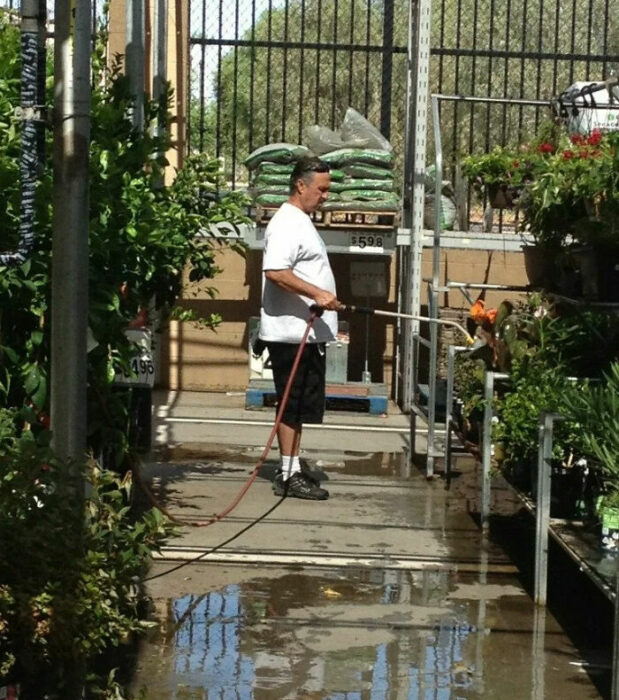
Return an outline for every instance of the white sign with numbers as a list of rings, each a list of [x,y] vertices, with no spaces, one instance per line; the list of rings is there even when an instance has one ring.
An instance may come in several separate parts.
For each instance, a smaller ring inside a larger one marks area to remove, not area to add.
[[[384,250],[384,235],[379,232],[374,232],[360,231],[359,233],[355,232],[349,233],[349,248],[351,252],[362,252],[370,254],[373,253],[382,254]]]
[[[113,383],[136,387],[147,387],[151,388],[154,386],[155,370],[152,352],[152,339],[151,332],[146,329],[130,329],[125,331],[125,334],[130,341],[137,344],[138,348],[136,353],[130,361],[131,372],[127,371],[117,371]]]

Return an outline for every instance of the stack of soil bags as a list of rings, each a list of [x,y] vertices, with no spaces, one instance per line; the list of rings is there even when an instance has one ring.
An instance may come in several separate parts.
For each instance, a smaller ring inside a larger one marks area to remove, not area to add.
[[[308,148],[302,145],[283,143],[267,144],[255,150],[246,158],[245,163],[250,172],[250,192],[256,204],[268,207],[278,206],[288,199],[291,174],[295,166],[297,160],[306,155],[312,155]],[[332,188],[346,179],[345,171],[332,167],[331,174],[332,187],[329,196],[330,200],[339,200],[339,195]]]
[[[362,211],[377,211],[390,212],[399,210],[399,199],[394,190],[393,174],[392,169],[393,157],[390,151],[378,149],[344,148],[324,154],[320,158],[329,163],[336,172],[340,171],[344,173],[344,178],[339,181],[332,177],[329,199],[323,206],[323,210]]]
[[[344,179],[332,178],[329,200],[323,206],[323,210],[394,211],[399,210],[399,199],[394,192],[393,175],[393,158],[391,145],[373,125],[354,109],[348,108],[340,129],[336,132],[324,126],[314,125],[305,131],[305,141],[312,152],[331,165],[333,174],[333,169],[344,172]]]
[[[250,172],[250,191],[256,204],[264,206],[278,206],[288,199],[290,176],[298,159],[309,154],[308,148],[302,145],[286,143],[275,143],[266,145],[256,149],[243,161]]]

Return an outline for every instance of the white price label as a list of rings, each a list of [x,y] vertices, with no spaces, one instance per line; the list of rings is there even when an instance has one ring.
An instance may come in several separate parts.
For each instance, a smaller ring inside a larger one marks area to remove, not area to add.
[[[138,350],[130,362],[130,371],[126,370],[117,370],[115,376],[114,383],[133,386],[150,387],[154,387],[155,373],[154,363],[151,351],[151,334],[149,330],[135,329],[130,329],[125,332],[127,338],[138,345]]]
[[[365,253],[382,253],[384,250],[384,238],[382,234],[366,233],[350,234],[349,245],[349,250],[354,251],[361,251]]]

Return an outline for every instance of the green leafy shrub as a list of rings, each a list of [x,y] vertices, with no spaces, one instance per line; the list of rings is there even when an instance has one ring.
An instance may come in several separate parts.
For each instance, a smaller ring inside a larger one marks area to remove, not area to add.
[[[92,490],[85,501],[85,516],[75,505],[83,497],[74,491],[63,467],[55,458],[48,445],[48,434],[42,432],[36,439],[30,430],[15,436],[13,448],[3,455],[0,468],[0,617],[0,677],[9,677],[24,684],[26,693],[36,691],[31,697],[42,697],[43,690],[58,691],[66,680],[68,669],[86,664],[109,647],[117,645],[130,634],[144,628],[138,608],[145,598],[139,584],[152,555],[173,531],[158,511],[152,510],[137,518],[129,515],[130,481],[100,470],[94,463],[83,466],[82,471]]]

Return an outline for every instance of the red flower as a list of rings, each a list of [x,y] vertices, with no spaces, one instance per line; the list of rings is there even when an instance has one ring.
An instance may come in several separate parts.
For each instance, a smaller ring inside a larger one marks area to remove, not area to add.
[[[587,140],[587,143],[592,146],[598,146],[602,139],[602,132],[598,129],[594,129]]]
[[[553,153],[555,149],[553,145],[551,143],[545,142],[541,144],[540,145],[538,149],[540,153]]]
[[[573,151],[568,149],[569,150],[564,150],[562,155],[564,159],[570,159],[574,157],[574,153]]]
[[[585,140],[583,136],[579,134],[575,133],[570,136],[571,143],[575,145],[580,145],[584,144]]]

